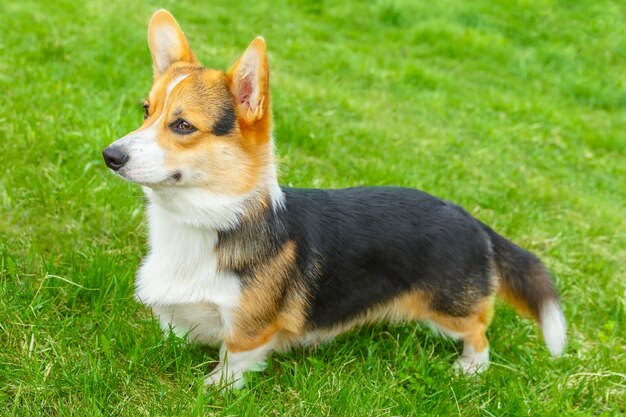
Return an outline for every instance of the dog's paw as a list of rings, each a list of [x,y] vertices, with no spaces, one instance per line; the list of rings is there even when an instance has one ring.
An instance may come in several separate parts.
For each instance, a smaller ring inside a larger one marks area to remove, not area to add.
[[[453,365],[453,370],[458,373],[469,375],[474,375],[483,372],[488,369],[489,365],[488,361],[481,360],[475,357],[469,357],[461,356]]]
[[[241,370],[232,370],[230,371],[225,369],[219,364],[207,377],[204,382],[205,387],[213,387],[226,390],[237,389],[241,389],[245,384],[245,379]]]

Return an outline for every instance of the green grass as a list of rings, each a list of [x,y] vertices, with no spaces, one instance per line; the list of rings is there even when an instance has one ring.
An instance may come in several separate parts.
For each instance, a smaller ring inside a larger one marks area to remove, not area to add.
[[[256,415],[349,416],[416,415],[619,415],[626,407],[626,3],[616,0],[563,0],[312,2],[165,1],[157,4],[122,1],[0,1],[0,165],[5,173],[0,178],[0,415]],[[536,327],[501,304],[489,332],[494,365],[478,378],[457,377],[448,370],[460,347],[414,324],[373,326],[352,332],[321,348],[274,355],[265,372],[251,375],[245,389],[223,395],[202,389],[202,380],[217,358],[217,350],[163,337],[150,312],[133,300],[133,274],[146,248],[141,189],[109,175],[100,158],[101,148],[138,126],[142,116],[141,101],[151,85],[151,70],[145,35],[148,16],[158,7],[168,7],[178,18],[203,64],[225,69],[257,33],[265,36],[270,50],[276,140],[283,184],[310,187],[395,184],[420,188],[460,204],[495,229],[541,256],[555,275],[569,323],[569,344],[564,358],[551,361]]]

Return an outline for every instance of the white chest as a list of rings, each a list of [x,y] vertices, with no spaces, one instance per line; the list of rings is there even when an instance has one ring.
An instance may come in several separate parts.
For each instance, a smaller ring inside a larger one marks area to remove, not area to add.
[[[218,342],[232,328],[234,312],[238,304],[241,291],[239,279],[234,273],[219,271],[214,249],[217,243],[217,234],[214,230],[203,229],[174,222],[167,212],[155,204],[150,204],[148,210],[150,229],[150,252],[138,271],[135,288],[136,298],[153,309],[164,329],[172,328],[179,335],[188,335],[191,339],[206,343]]]

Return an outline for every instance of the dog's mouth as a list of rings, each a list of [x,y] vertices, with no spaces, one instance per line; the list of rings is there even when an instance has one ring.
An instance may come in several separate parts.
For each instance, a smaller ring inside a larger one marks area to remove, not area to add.
[[[148,180],[141,178],[137,178],[132,172],[128,172],[123,169],[118,170],[111,170],[113,173],[127,181],[138,184],[144,186],[151,187],[163,185],[174,185],[178,184],[182,181],[183,175],[181,171],[177,170],[172,173],[168,175],[163,179],[154,181],[155,180]]]
[[[181,181],[182,177],[182,173],[179,171],[175,171],[173,174],[168,177],[168,180],[177,183]]]

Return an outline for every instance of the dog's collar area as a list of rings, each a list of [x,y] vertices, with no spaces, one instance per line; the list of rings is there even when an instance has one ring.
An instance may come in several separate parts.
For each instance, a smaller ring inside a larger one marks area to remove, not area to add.
[[[197,187],[187,187],[172,184],[160,186],[143,186],[144,191],[150,203],[159,207],[165,215],[169,216],[178,223],[190,226],[213,230],[231,230],[237,227],[243,219],[253,216],[260,211],[269,209],[277,210],[283,207],[284,196],[278,184],[272,184],[258,187],[254,190],[244,195],[233,195],[221,194]],[[179,172],[175,172],[170,178],[174,181],[174,176]]]

